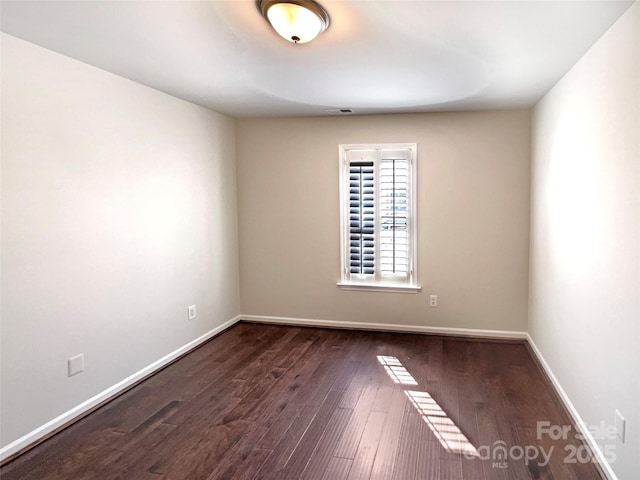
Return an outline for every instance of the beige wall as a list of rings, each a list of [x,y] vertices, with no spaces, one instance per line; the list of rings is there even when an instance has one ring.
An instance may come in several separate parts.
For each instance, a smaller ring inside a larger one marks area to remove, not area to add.
[[[528,111],[506,111],[498,112],[423,114],[281,119],[246,119],[237,121],[240,257],[242,314],[354,322],[515,331],[526,331],[528,272],[530,115]],[[338,145],[342,143],[381,143],[386,142],[418,142],[418,279],[424,290],[418,294],[344,291],[335,286],[340,277]],[[439,295],[439,308],[428,308],[428,294]]]
[[[595,438],[603,448],[609,448],[617,457],[611,465],[620,479],[636,480],[640,471],[640,122],[640,6],[637,2],[538,104],[534,110],[532,145],[532,201],[530,305],[529,327],[531,336],[580,415],[588,425],[614,424],[614,409],[620,410],[627,420],[627,443],[608,438]]]
[[[4,446],[239,314],[235,171],[235,124],[233,120],[9,36],[2,35],[2,184],[1,431]],[[79,375],[67,378],[67,358],[84,352],[87,368]],[[188,322],[186,307],[196,303],[199,317]]]

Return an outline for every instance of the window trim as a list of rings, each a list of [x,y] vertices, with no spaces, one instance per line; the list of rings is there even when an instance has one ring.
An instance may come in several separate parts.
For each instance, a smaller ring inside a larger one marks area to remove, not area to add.
[[[343,281],[337,283],[338,287],[343,290],[377,291],[392,293],[418,293],[422,290],[420,285],[411,285],[404,283],[360,283],[342,282]]]
[[[340,190],[340,281],[336,283],[339,288],[347,290],[378,291],[400,293],[417,293],[421,291],[421,287],[418,282],[417,255],[417,191],[416,187],[417,175],[417,143],[380,143],[376,144],[338,144]],[[348,222],[349,216],[347,207],[349,195],[349,152],[353,150],[377,150],[376,165],[378,166],[381,159],[380,150],[410,150],[409,166],[410,176],[408,186],[410,191],[408,196],[409,206],[408,237],[411,244],[408,252],[410,256],[409,263],[410,272],[407,279],[399,282],[365,279],[361,281],[350,278],[347,259],[349,226]]]

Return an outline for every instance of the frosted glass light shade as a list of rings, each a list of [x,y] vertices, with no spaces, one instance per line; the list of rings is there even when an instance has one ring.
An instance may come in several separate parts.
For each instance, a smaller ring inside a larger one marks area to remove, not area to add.
[[[293,0],[289,1],[285,0],[278,1],[270,0],[263,0],[260,5],[262,12],[277,33],[288,41],[295,43],[305,43],[313,40],[316,36],[327,28],[329,24],[329,19],[328,15],[320,5],[310,0]]]

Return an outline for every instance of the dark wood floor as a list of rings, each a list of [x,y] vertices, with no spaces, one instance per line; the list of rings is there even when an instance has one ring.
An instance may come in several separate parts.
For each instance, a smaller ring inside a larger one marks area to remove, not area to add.
[[[548,421],[552,425],[571,425],[560,403],[523,344],[474,341],[432,336],[287,327],[241,323],[1,469],[1,479],[132,479],[136,480],[185,479],[401,479],[601,479],[592,463],[564,463],[572,448],[581,446],[571,433],[568,440],[553,441],[547,436],[537,439],[536,421]],[[549,463],[545,463],[540,448],[547,452],[553,447]],[[507,456],[494,458],[502,446],[506,448]]]

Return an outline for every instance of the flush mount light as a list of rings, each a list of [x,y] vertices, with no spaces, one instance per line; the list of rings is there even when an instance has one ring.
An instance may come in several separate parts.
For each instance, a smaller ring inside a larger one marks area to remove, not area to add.
[[[324,8],[313,0],[257,0],[258,5],[262,14],[269,22],[277,33],[287,40],[293,43],[305,43],[312,40],[320,33],[327,29],[330,23],[330,19],[328,14]]]

